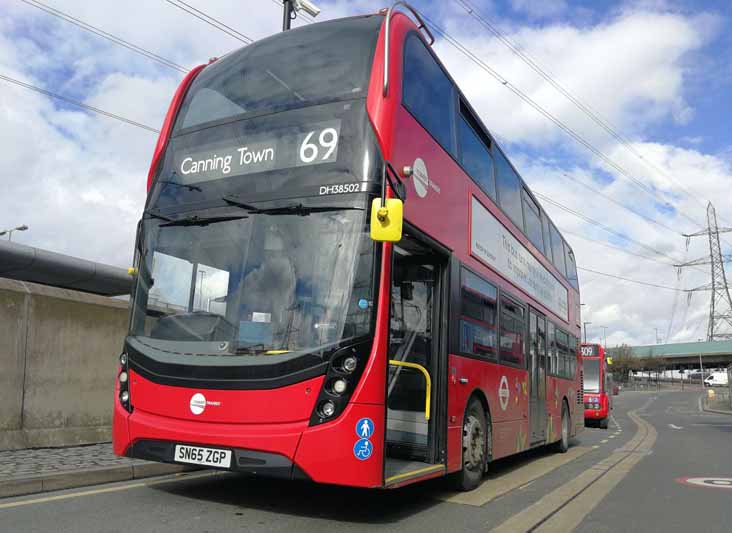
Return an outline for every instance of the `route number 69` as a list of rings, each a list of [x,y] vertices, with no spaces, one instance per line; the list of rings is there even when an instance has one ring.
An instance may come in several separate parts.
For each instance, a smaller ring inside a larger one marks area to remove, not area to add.
[[[338,140],[338,132],[333,128],[325,128],[320,133],[317,138],[319,145],[311,142],[311,138],[315,135],[316,131],[312,131],[307,134],[300,147],[299,152],[300,160],[305,163],[311,163],[318,158],[321,148],[326,150],[324,154],[320,159],[321,161],[329,158],[337,148]]]

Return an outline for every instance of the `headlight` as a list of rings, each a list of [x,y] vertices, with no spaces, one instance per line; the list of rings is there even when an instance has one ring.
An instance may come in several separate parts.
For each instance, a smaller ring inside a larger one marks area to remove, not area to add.
[[[119,379],[120,383],[126,383],[128,380],[128,376],[127,372],[123,371],[119,374]]]
[[[347,382],[343,379],[336,379],[332,384],[332,391],[337,394],[342,394],[346,391],[347,387]]]
[[[343,369],[348,372],[350,373],[354,371],[356,369],[357,365],[357,360],[356,358],[351,356],[344,359],[343,364]]]
[[[328,418],[332,416],[335,412],[335,405],[332,401],[328,400],[320,404],[319,409],[320,413],[324,418]]]
[[[120,399],[122,402],[123,403],[127,403],[129,400],[129,392],[125,390],[126,391],[122,391],[120,395]]]

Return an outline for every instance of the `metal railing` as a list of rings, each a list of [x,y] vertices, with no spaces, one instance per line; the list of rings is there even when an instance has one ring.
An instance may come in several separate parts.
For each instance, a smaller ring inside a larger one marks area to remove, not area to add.
[[[396,9],[401,6],[410,11],[418,21],[418,29],[424,31],[430,39],[429,45],[431,46],[435,40],[434,36],[416,9],[406,2],[399,0],[394,3],[388,10],[386,16],[384,51],[384,68],[383,91],[383,96],[386,96],[388,92],[389,74],[390,33],[391,17]]]

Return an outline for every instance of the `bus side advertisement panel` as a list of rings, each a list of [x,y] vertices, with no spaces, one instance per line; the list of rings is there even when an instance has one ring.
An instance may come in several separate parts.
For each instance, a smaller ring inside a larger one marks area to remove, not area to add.
[[[471,202],[470,250],[472,255],[500,273],[525,292],[564,320],[569,320],[568,291],[553,275],[550,271],[539,262],[523,244],[519,242],[497,218],[473,196]]]

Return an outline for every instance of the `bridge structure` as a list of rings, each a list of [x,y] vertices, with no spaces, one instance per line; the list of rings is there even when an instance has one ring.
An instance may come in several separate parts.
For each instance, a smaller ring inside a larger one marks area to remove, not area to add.
[[[723,341],[692,342],[682,343],[660,344],[636,346],[630,347],[631,355],[638,358],[657,358],[666,369],[683,370],[698,370],[700,366],[700,356],[704,368],[726,368],[732,364],[732,339]],[[618,356],[618,348],[607,350],[612,355]]]

